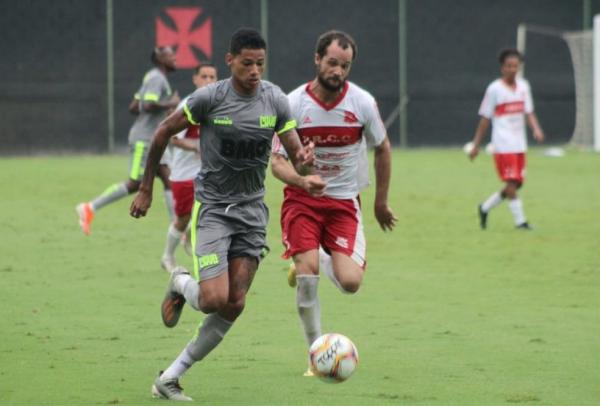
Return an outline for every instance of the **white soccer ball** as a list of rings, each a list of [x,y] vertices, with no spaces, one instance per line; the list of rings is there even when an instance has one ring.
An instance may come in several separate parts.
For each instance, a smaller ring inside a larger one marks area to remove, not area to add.
[[[468,142],[463,146],[463,150],[465,154],[469,155],[473,149],[474,145],[473,142]]]
[[[339,383],[345,381],[352,375],[356,368],[359,360],[357,349],[350,339],[343,335],[334,333],[331,333],[323,335],[314,341],[309,350],[311,368],[314,374],[325,382],[332,383]]]

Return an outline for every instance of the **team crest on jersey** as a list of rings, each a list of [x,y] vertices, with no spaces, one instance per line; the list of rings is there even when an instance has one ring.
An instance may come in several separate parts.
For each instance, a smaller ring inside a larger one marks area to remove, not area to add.
[[[312,123],[312,121],[310,117],[308,116],[307,116],[303,119],[302,123],[304,124],[308,124]]]
[[[349,111],[344,111],[344,122],[349,123],[357,123],[358,121],[358,119],[355,114]]]
[[[262,128],[275,128],[276,122],[276,116],[260,116],[259,121],[261,129]]]

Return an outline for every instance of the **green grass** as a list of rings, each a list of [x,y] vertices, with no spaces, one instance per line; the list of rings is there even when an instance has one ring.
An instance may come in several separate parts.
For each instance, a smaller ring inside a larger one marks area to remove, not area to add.
[[[547,158],[538,149],[530,152],[527,184],[521,193],[530,222],[537,228],[532,232],[515,231],[506,204],[491,213],[489,230],[479,231],[475,206],[500,186],[488,155],[471,164],[459,150],[421,150],[395,153],[391,204],[400,220],[393,233],[381,233],[372,216],[373,187],[363,197],[368,247],[368,268],[362,290],[355,296],[340,295],[325,279],[320,287],[324,331],[341,332],[354,339],[362,360],[350,382],[332,386],[301,376],[305,367],[304,342],[295,309],[295,292],[286,286],[279,227],[280,184],[269,177],[267,201],[272,211],[268,237],[273,253],[263,262],[249,296],[246,310],[221,345],[203,362],[195,365],[181,381],[187,392],[199,403],[213,405],[381,405],[392,404],[439,405],[487,405],[523,403],[538,405],[597,405],[600,401],[600,220],[600,156],[571,150],[564,158]],[[94,196],[127,173],[124,155],[0,159],[0,228],[2,232],[0,250],[0,405],[163,405],[149,396],[153,376],[177,355],[202,321],[201,315],[186,308],[179,326],[171,330],[162,327],[158,308],[168,278],[158,265],[168,222],[160,192],[148,217],[137,221],[128,216],[129,197],[99,212],[89,239],[80,234],[74,210],[75,203]]]

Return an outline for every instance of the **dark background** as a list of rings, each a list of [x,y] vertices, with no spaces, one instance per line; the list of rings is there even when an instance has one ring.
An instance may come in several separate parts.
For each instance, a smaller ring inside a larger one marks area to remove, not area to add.
[[[0,70],[0,155],[66,152],[106,152],[108,147],[107,101],[106,4],[104,0],[54,0],[51,4],[41,0],[1,1],[0,20],[2,32]],[[522,22],[554,27],[563,30],[581,30],[583,23],[583,1],[573,0],[408,0],[407,5],[407,26],[408,146],[459,145],[471,138],[477,122],[477,110],[487,84],[498,76],[497,54],[502,47],[515,46],[517,25]],[[269,79],[288,91],[313,78],[314,45],[318,34],[332,28],[346,30],[356,38],[359,51],[350,79],[370,91],[377,98],[384,120],[398,104],[399,76],[398,1],[312,0],[289,2],[270,0],[268,4]],[[117,0],[113,4],[114,36],[115,140],[117,148],[124,148],[133,118],[127,112],[127,106],[147,70],[151,68],[149,56],[155,44],[155,19],[159,17],[172,28],[176,27],[165,12],[166,7],[201,6],[202,13],[195,22],[195,28],[211,18],[213,59],[222,78],[228,76],[224,58],[231,33],[240,26],[261,27],[261,0],[180,1],[176,0]],[[575,110],[573,72],[566,44],[560,39],[530,34],[527,43],[526,77],[531,81],[537,113],[551,143],[568,142],[573,130]],[[192,91],[191,70],[183,69],[169,76],[172,85],[182,96]],[[399,141],[399,128],[397,119],[389,129],[389,136],[396,145]],[[600,0],[592,0],[592,13],[600,12]],[[206,59],[206,55],[196,52],[197,59]]]

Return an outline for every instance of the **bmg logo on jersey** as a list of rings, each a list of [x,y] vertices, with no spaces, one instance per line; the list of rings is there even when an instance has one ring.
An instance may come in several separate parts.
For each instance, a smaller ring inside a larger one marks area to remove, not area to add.
[[[236,140],[230,139],[222,139],[221,144],[221,150],[220,152],[223,157],[239,159],[253,159],[265,156],[270,147],[270,142],[263,140],[255,140],[251,139],[247,140],[240,139]]]
[[[261,129],[262,128],[275,128],[276,122],[276,116],[260,116],[259,121]]]

